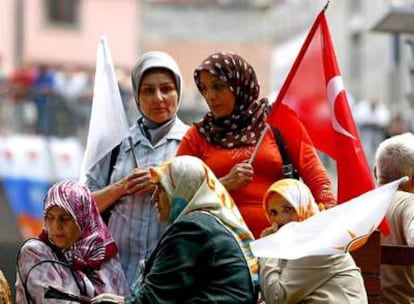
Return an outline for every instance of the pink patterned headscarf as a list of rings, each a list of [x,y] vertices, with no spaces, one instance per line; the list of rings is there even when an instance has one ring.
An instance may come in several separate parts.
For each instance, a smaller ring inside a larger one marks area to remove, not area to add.
[[[201,121],[195,124],[199,132],[206,137],[206,140],[213,145],[228,148],[232,148],[236,147],[256,144],[262,131],[265,127],[266,111],[268,100],[264,98],[259,99],[260,86],[253,67],[242,57],[232,52],[220,52],[211,55],[205,59],[199,67],[194,71],[194,79],[199,91],[201,86],[200,77],[200,72],[205,71],[217,77],[228,84],[235,97],[235,107],[231,115],[224,118],[216,119],[211,112],[208,112]]]
[[[117,248],[110,234],[99,213],[92,195],[87,187],[75,181],[63,181],[55,184],[49,189],[44,202],[44,217],[50,208],[55,206],[63,209],[72,216],[81,233],[79,238],[69,249],[61,250],[67,261],[71,263],[76,270],[80,270],[91,269],[95,270],[99,269],[103,262],[104,262],[117,254]],[[44,223],[43,229],[39,237],[44,242],[50,243],[47,230]]]

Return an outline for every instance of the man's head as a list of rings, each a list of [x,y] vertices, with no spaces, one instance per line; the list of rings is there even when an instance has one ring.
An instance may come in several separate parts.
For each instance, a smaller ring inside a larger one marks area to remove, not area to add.
[[[414,134],[408,132],[403,134],[397,135],[387,139],[380,143],[375,155],[375,159],[374,174],[378,184],[382,185],[400,178],[404,176],[409,176],[409,181],[400,185],[400,189],[407,192],[414,192]]]

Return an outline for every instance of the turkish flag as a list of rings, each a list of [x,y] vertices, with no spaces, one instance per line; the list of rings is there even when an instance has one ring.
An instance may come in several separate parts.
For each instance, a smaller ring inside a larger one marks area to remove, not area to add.
[[[295,130],[306,129],[308,134],[294,132],[288,136],[294,136],[304,145],[312,145],[317,149],[325,153],[336,161],[338,178],[338,203],[347,201],[374,188],[374,184],[351,112],[338,66],[327,22],[323,10],[318,16],[309,33],[289,73],[269,114],[268,122],[275,127]],[[384,233],[388,233],[388,224],[384,220],[379,228]],[[296,125],[301,125],[300,129]]]

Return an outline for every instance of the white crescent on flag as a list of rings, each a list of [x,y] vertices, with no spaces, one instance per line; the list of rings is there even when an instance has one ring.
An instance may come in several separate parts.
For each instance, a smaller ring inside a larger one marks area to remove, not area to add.
[[[264,238],[251,242],[250,246],[254,255],[260,257],[264,257],[288,259],[295,259],[307,256],[336,254],[351,251],[356,249],[363,245],[371,234],[378,226],[384,217],[394,194],[400,184],[408,180],[407,176],[367,192],[349,201],[310,217],[302,222],[291,222],[281,227],[279,231]]]
[[[351,133],[341,126],[336,117],[335,112],[335,102],[339,94],[343,91],[344,91],[344,85],[341,76],[333,76],[329,81],[327,85],[327,95],[329,103],[331,107],[332,119],[333,128],[338,132],[352,139],[356,139]]]

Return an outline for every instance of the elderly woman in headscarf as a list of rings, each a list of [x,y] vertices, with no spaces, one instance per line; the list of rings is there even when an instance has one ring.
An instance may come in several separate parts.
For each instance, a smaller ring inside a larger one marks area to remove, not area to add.
[[[290,260],[271,258],[260,258],[260,279],[261,293],[267,304],[286,303],[353,303],[357,304],[367,303],[367,296],[360,270],[349,253],[335,255],[313,256]],[[262,237],[278,231],[284,225],[293,221],[300,222],[320,212],[325,207],[316,203],[308,187],[300,181],[293,179],[283,179],[272,184],[264,195],[263,202],[265,213],[272,226],[262,231]]]
[[[146,262],[140,280],[132,286],[132,297],[126,297],[126,303],[220,303],[227,304],[256,303],[256,288],[258,284],[258,265],[250,250],[249,243],[253,238],[227,191],[210,170],[200,159],[189,156],[180,156],[151,170],[152,181],[157,185],[153,197],[158,210],[158,219],[169,224],[152,254]],[[109,295],[100,295],[105,298]]]
[[[202,120],[192,125],[184,137],[177,151],[177,155],[190,155],[200,157],[212,170],[231,194],[247,224],[256,238],[267,225],[267,221],[262,211],[262,197],[268,187],[274,182],[285,177],[284,159],[289,158],[301,177],[310,188],[317,199],[328,207],[335,205],[336,201],[331,190],[331,183],[327,172],[313,147],[303,143],[309,141],[307,132],[297,119],[288,110],[285,115],[289,117],[289,124],[275,122],[278,132],[284,143],[282,148],[277,142],[274,133],[274,129],[269,127],[266,122],[268,102],[266,98],[259,99],[260,87],[253,67],[242,57],[232,52],[220,52],[208,56],[194,72],[194,79],[198,89],[205,100],[210,110]],[[263,133],[263,141],[258,142]]]
[[[101,212],[110,210],[108,227],[119,249],[121,262],[129,284],[134,281],[140,261],[149,257],[165,227],[157,222],[155,206],[151,202],[150,197],[154,187],[150,179],[149,168],[168,160],[173,157],[180,142],[188,127],[176,115],[182,92],[182,80],[179,68],[175,60],[169,55],[163,52],[153,51],[143,54],[136,64],[132,72],[132,83],[135,100],[141,115],[130,129],[131,143],[127,138],[115,149],[101,160],[87,174],[87,185],[92,191]]]
[[[45,303],[45,291],[49,287],[77,296],[93,297],[102,293],[115,293],[125,295],[129,295],[129,289],[119,259],[116,246],[100,216],[90,191],[82,184],[71,181],[63,181],[55,184],[49,189],[44,202],[44,221],[42,231],[38,238],[28,240],[20,247],[17,260],[16,303]],[[46,303],[61,303],[61,300],[50,300]]]

